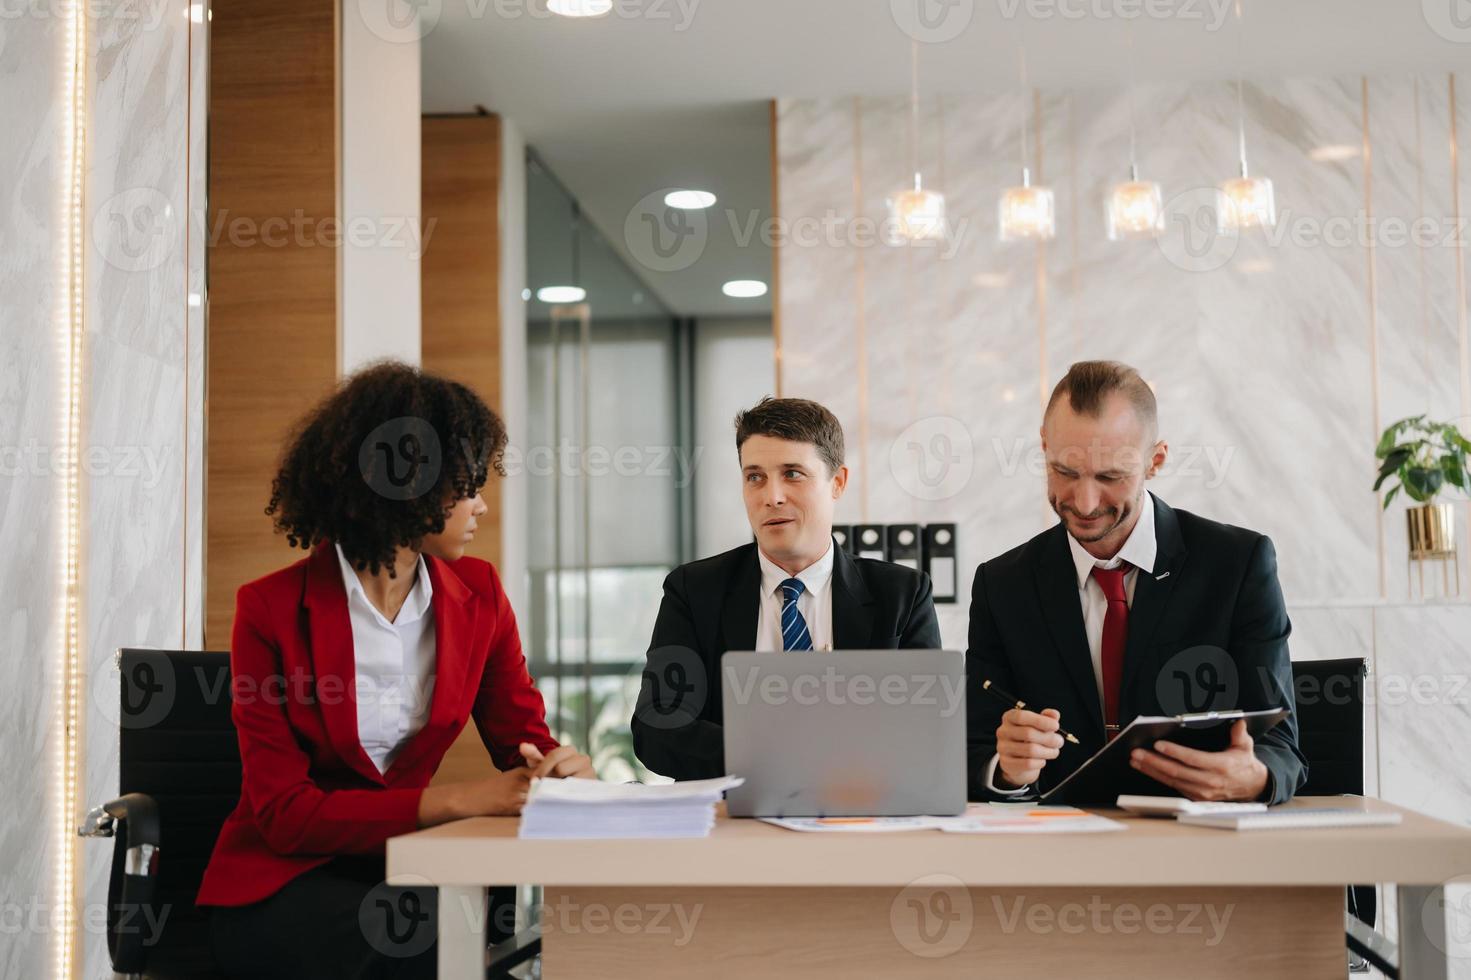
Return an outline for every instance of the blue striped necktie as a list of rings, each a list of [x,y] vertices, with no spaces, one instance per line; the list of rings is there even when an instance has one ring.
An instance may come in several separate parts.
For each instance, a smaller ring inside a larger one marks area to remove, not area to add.
[[[783,602],[781,613],[781,621],[784,651],[810,651],[813,647],[808,625],[798,609],[797,602],[805,590],[805,586],[799,579],[789,578],[781,583]]]

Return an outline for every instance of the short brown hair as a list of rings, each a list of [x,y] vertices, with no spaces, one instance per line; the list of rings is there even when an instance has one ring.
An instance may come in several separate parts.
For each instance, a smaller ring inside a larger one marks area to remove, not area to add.
[[[826,408],[813,400],[794,398],[774,398],[767,395],[755,407],[738,413],[735,419],[737,454],[746,440],[757,434],[785,440],[813,444],[832,475],[844,465],[844,436],[839,420]]]
[[[1119,361],[1097,360],[1075,362],[1054,389],[1044,412],[1044,420],[1063,395],[1067,395],[1071,409],[1079,414],[1095,418],[1101,414],[1106,396],[1115,392],[1121,394],[1129,400],[1141,420],[1152,430],[1157,426],[1157,407],[1155,395],[1136,369]]]

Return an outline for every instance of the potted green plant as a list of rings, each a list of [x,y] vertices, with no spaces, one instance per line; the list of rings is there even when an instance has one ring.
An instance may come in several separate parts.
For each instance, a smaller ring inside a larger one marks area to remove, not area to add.
[[[1437,502],[1436,497],[1447,486],[1471,493],[1471,470],[1467,467],[1471,454],[1471,443],[1454,424],[1428,421],[1425,413],[1396,421],[1383,432],[1375,451],[1380,464],[1373,488],[1376,492],[1392,477],[1395,481],[1382,500],[1386,509],[1401,489],[1421,506],[1412,507],[1408,513],[1410,557],[1416,559],[1444,556],[1455,552],[1454,512],[1450,504]]]

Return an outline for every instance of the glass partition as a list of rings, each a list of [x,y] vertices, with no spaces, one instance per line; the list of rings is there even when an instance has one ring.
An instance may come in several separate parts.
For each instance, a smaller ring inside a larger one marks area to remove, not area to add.
[[[602,777],[616,780],[650,776],[634,759],[629,726],[645,652],[661,598],[663,579],[684,554],[680,522],[689,490],[679,406],[679,326],[674,317],[582,214],[576,201],[534,154],[528,155],[528,431],[530,620],[526,627],[530,668],[547,700],[549,720],[557,736],[589,751]]]

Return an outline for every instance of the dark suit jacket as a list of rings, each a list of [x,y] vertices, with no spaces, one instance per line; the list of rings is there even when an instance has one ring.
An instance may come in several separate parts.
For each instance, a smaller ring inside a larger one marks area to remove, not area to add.
[[[1123,725],[1137,715],[1173,715],[1185,711],[1295,707],[1287,641],[1291,629],[1277,577],[1275,550],[1267,536],[1174,510],[1155,497],[1156,563],[1152,573],[1140,570],[1130,611],[1119,714]],[[985,787],[986,768],[995,752],[997,727],[1007,707],[980,686],[986,678],[1038,711],[1047,706],[1060,710],[1062,726],[1079,738],[1081,745],[1065,744],[1059,757],[1045,765],[1038,788],[1044,792],[1072,772],[1104,744],[1104,723],[1078,595],[1076,572],[1062,523],[979,567],[974,581],[967,656],[968,761],[971,799],[994,798]],[[1274,803],[1287,801],[1307,779],[1295,713],[1256,741],[1255,752],[1270,771],[1267,799]],[[1158,791],[1160,784],[1138,777]]]
[[[755,543],[674,569],[664,581],[664,595],[653,633],[638,704],[631,723],[636,755],[650,770],[677,779],[709,778],[724,775],[721,657],[727,650],[754,651],[758,626],[761,577]],[[839,649],[939,648],[941,643],[928,576],[902,565],[862,558],[835,548],[832,603],[833,648]]]

